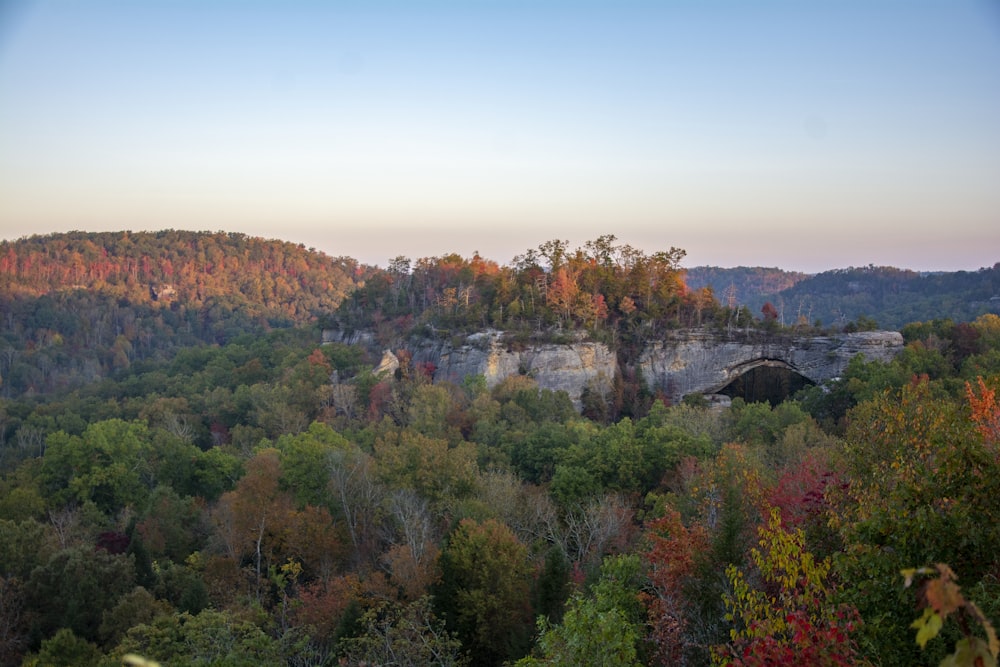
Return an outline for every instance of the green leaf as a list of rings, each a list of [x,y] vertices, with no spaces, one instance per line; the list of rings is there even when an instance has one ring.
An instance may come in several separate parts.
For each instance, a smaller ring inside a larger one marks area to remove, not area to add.
[[[992,655],[986,641],[976,637],[967,637],[956,642],[956,652],[940,662],[939,667],[997,667],[996,659]]]
[[[911,624],[911,628],[917,629],[916,641],[922,650],[928,641],[937,635],[941,628],[943,623],[942,618],[932,608],[925,608],[922,616]]]

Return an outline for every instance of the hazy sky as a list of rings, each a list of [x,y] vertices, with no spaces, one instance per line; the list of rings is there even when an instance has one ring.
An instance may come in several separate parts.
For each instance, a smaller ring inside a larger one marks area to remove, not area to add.
[[[676,246],[687,250],[685,265],[764,265],[811,272],[871,264],[918,269],[974,269],[1000,262],[1000,2],[984,0],[608,1],[501,0],[310,2],[181,0],[0,2],[0,238],[73,230],[165,229],[227,230],[286,240],[383,266],[396,255],[482,254],[501,263],[549,239],[566,239],[574,247],[605,233],[650,252]]]

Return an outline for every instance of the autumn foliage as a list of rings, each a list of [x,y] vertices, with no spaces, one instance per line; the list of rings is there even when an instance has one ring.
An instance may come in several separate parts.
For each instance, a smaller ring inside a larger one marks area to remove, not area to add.
[[[162,236],[96,237],[59,236],[49,257],[40,238],[2,246],[0,279],[6,326],[0,364],[0,662],[7,664],[121,664],[132,651],[169,664],[219,664],[674,665],[689,666],[991,664],[998,652],[988,621],[1000,618],[1000,410],[1000,319],[991,314],[960,325],[936,322],[913,325],[906,350],[892,363],[851,360],[841,377],[772,405],[734,396],[728,407],[699,398],[673,406],[643,391],[637,341],[682,326],[743,327],[744,309],[723,314],[710,290],[688,290],[677,249],[649,255],[604,236],[576,250],[551,241],[503,266],[477,255],[394,260],[386,271],[373,271],[328,319],[366,332],[400,362],[389,370],[357,345],[322,343],[314,306],[323,302],[320,267],[300,263],[294,247],[274,247],[241,237],[166,233]],[[543,388],[525,371],[493,386],[484,375],[446,383],[406,345],[405,334],[445,339],[482,327],[503,328],[512,348],[585,334],[614,345],[624,370],[608,395],[589,395],[577,407],[566,393]],[[152,252],[157,240],[182,245],[162,256]],[[781,334],[773,311],[759,335]],[[916,594],[900,582],[900,571],[919,585]],[[172,294],[159,281],[173,275]]]

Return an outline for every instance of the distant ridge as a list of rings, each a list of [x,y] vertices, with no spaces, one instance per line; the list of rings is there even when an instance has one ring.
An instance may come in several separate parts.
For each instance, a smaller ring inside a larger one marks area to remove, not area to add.
[[[828,271],[813,275],[760,267],[719,268],[715,267],[695,267],[687,270],[686,279],[690,288],[710,287],[723,305],[727,305],[727,294],[735,294],[736,305],[745,305],[757,314],[768,301],[777,307],[785,324],[793,324],[801,318],[810,323],[818,322],[824,326],[838,326],[864,318],[871,318],[881,327],[897,329],[909,323],[948,318],[956,322],[968,322],[985,313],[1000,313],[1000,262],[992,267],[973,271],[941,272],[919,272],[891,267],[855,267]]]
[[[157,285],[171,285],[173,298],[183,303],[202,302],[213,297],[241,298],[251,305],[280,310],[294,318],[335,308],[369,270],[347,257],[332,258],[318,251],[285,241],[264,239],[239,233],[166,230],[154,232],[74,232],[32,236],[0,243],[0,292],[39,295],[76,287],[144,300]]]

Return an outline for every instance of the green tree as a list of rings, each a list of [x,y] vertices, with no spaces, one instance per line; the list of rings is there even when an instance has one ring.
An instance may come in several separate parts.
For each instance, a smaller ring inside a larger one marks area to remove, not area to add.
[[[22,664],[26,667],[96,667],[100,662],[103,656],[96,645],[76,635],[71,629],[62,628],[55,635],[43,641],[37,654],[28,656]]]
[[[442,667],[460,667],[468,662],[461,653],[461,643],[449,634],[432,612],[429,598],[423,597],[404,606],[391,605],[387,603],[366,612],[362,619],[363,634],[345,641],[345,657],[349,664],[360,665],[397,665],[401,667],[421,667],[425,665],[434,665]]]
[[[33,635],[36,639],[49,636],[60,628],[69,628],[79,637],[89,641],[97,640],[104,610],[113,608],[121,596],[134,588],[135,570],[131,557],[116,555],[86,545],[58,551],[34,569],[26,586],[27,604],[34,611]]]
[[[447,440],[425,436],[408,428],[398,430],[394,429],[377,438],[374,445],[374,456],[379,477],[388,486],[394,488],[411,488],[433,503],[439,503],[448,498],[462,498],[471,492],[477,471],[475,449],[468,443],[463,442],[454,447],[450,446]]]
[[[1000,537],[1000,469],[994,448],[985,441],[964,401],[948,398],[931,382],[919,379],[896,392],[888,392],[852,410],[845,448],[848,482],[831,515],[846,547],[834,558],[837,571],[845,586],[841,597],[857,607],[866,621],[861,644],[870,655],[885,665],[901,665],[944,656],[931,646],[922,657],[908,635],[910,605],[895,581],[899,571],[916,563],[944,562],[963,572],[970,588],[984,586],[991,590]],[[992,617],[999,609],[991,601],[984,610]]]
[[[35,567],[47,560],[58,548],[57,539],[50,527],[33,520],[18,522],[0,519],[0,576],[26,581]]]
[[[152,492],[147,507],[136,524],[136,531],[150,557],[154,559],[166,557],[176,562],[181,562],[197,549],[207,532],[208,526],[202,514],[202,507],[191,497],[182,498],[170,487],[160,485]]]
[[[318,506],[328,504],[330,499],[327,466],[330,453],[334,451],[343,451],[351,447],[350,443],[340,434],[336,432],[329,426],[320,422],[313,422],[305,432],[293,435],[281,435],[275,443],[275,447],[280,453],[280,459],[283,485],[294,493],[296,500],[300,506],[307,504]]]
[[[501,665],[504,661],[522,657],[527,650],[531,631],[531,611],[529,603],[529,578],[531,570],[526,547],[520,543],[507,526],[494,520],[481,523],[465,518],[453,531],[441,556],[442,579],[435,596],[437,612],[445,619],[446,627],[460,639],[474,665]]]
[[[127,422],[117,418],[92,423],[81,436],[71,436],[61,431],[50,435],[43,463],[42,477],[51,496],[57,505],[72,500],[79,502],[92,501],[105,513],[116,511],[126,506],[139,507],[143,505],[152,487],[153,453],[148,426],[141,422]]]
[[[179,665],[233,667],[252,667],[282,663],[281,646],[258,626],[227,611],[206,610],[194,615],[186,613],[158,616],[150,623],[138,625],[130,629],[123,640],[111,654],[119,659],[126,654],[136,654],[146,656],[166,665]]]
[[[524,658],[517,662],[518,667],[530,667],[540,665],[571,667],[579,665],[601,665],[609,667],[631,667],[640,665],[638,648],[641,624],[644,620],[639,597],[639,578],[640,562],[637,555],[621,555],[605,559],[601,569],[601,575],[590,594],[576,593],[569,600],[561,624],[552,624],[542,615],[538,620],[537,657]]]
[[[120,642],[131,627],[141,624],[150,623],[158,616],[174,613],[172,607],[164,600],[159,600],[151,593],[141,586],[137,586],[131,591],[123,595],[114,607],[105,610],[103,614],[99,632],[103,645],[113,647]]]

